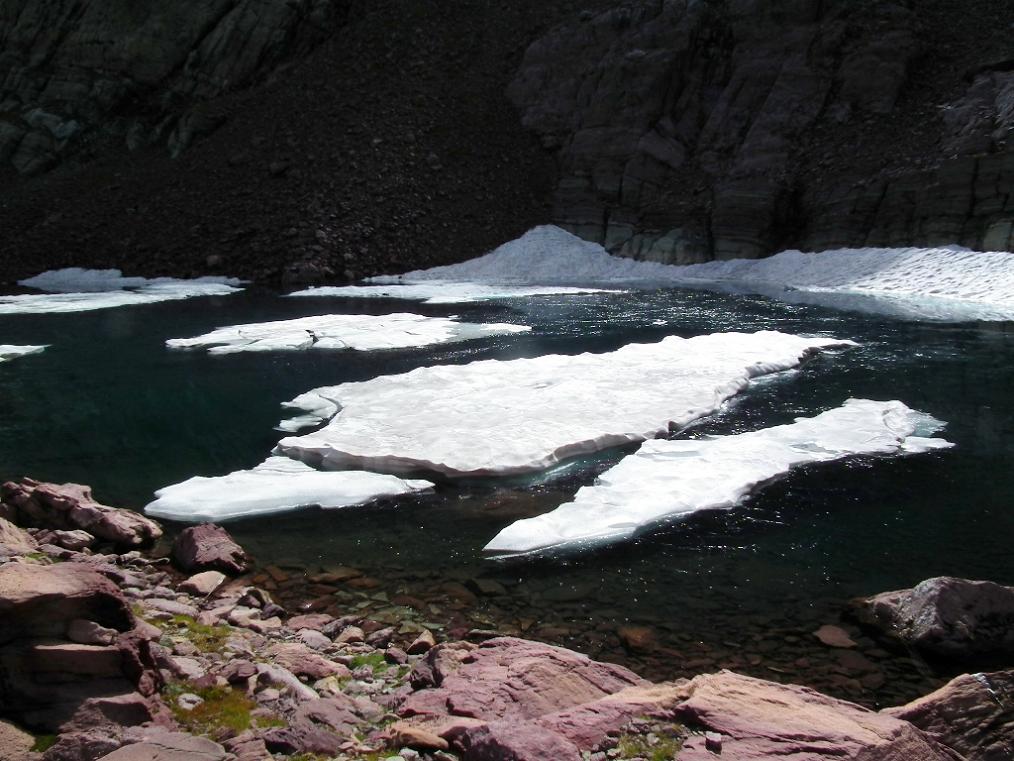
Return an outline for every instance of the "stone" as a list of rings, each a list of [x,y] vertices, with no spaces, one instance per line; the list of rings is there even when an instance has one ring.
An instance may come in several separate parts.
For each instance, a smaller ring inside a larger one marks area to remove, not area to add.
[[[407,653],[410,655],[420,655],[428,651],[438,643],[432,633],[429,629],[423,629],[408,647]]]
[[[199,615],[199,611],[195,606],[175,600],[156,598],[147,598],[141,604],[146,611],[156,611],[169,614],[171,616],[186,616],[191,618],[195,618]]]
[[[33,735],[20,729],[10,722],[0,719],[0,761],[23,761],[29,757],[29,752],[35,743],[35,739]]]
[[[237,761],[273,761],[273,757],[268,751],[263,739],[252,732],[248,731],[223,742],[223,746],[236,757]]]
[[[346,666],[329,660],[300,643],[278,643],[267,649],[266,655],[272,663],[285,669],[298,676],[302,675],[314,680],[322,679],[331,676],[347,677],[352,674]]]
[[[988,581],[974,581],[951,577],[936,577],[921,582],[915,588],[884,593],[854,601],[853,609],[860,621],[880,629],[910,646],[932,655],[953,658],[959,658],[989,654],[1014,654],[1014,587],[1007,587]]]
[[[81,529],[98,538],[122,547],[131,548],[149,545],[162,535],[162,529],[157,523],[137,513],[100,504],[93,499],[90,487],[76,484],[49,484],[26,478],[19,482],[5,482],[0,489],[0,499],[17,510],[17,523],[49,529],[72,530]]]
[[[229,574],[241,574],[250,569],[250,559],[238,544],[234,542],[225,529],[214,524],[203,524],[183,530],[174,542],[172,552],[173,559],[181,569],[188,572],[193,571],[216,570]]]
[[[107,727],[82,731],[61,731],[56,743],[48,749],[42,757],[44,761],[85,761],[102,757],[118,749],[122,743],[118,728]]]
[[[366,637],[365,642],[372,647],[378,649],[382,649],[386,648],[395,634],[395,629],[391,627],[384,627],[368,634]]]
[[[420,750],[449,750],[449,743],[439,736],[420,727],[398,721],[391,728],[391,743],[397,746],[405,746]]]
[[[227,578],[223,572],[212,570],[195,574],[190,577],[180,584],[178,588],[182,592],[198,596],[205,597],[209,596],[219,589]]]
[[[181,732],[173,732],[161,728],[153,727],[141,729],[125,738],[128,743],[113,752],[101,757],[100,761],[226,761],[228,755],[222,746],[210,740]]]
[[[960,754],[968,761],[1005,761],[1014,758],[1014,669],[999,672],[970,674],[958,676],[936,691],[903,706],[885,709],[882,713],[909,722]]]
[[[856,647],[856,643],[848,634],[845,630],[840,627],[832,625],[823,625],[812,634],[823,644],[829,647],[838,648],[851,648]]]
[[[674,710],[675,719],[722,735],[722,758],[745,759],[783,758],[816,759],[824,758],[917,759],[921,761],[957,761],[957,755],[911,724],[795,685],[783,685],[723,671],[696,677],[683,687],[686,697]],[[692,735],[684,744],[679,761],[709,761],[715,757],[704,736]]]
[[[653,629],[645,626],[635,626],[630,625],[620,627],[617,631],[617,635],[625,648],[631,651],[640,652],[649,652],[657,647],[657,639]]]
[[[334,640],[335,644],[349,644],[364,641],[365,635],[362,629],[356,626],[346,626]]]
[[[332,644],[331,640],[319,631],[311,629],[302,629],[297,632],[297,636],[301,643],[316,650],[322,650],[328,647]]]
[[[219,674],[226,679],[229,684],[239,684],[246,681],[258,673],[256,665],[248,661],[242,660],[232,660],[228,664]]]
[[[321,613],[310,613],[291,617],[287,622],[288,627],[294,630],[307,629],[320,631],[334,620],[333,616]]]
[[[258,676],[257,680],[259,685],[268,686],[276,685],[287,690],[298,700],[311,700],[319,698],[318,693],[310,687],[302,683],[295,674],[278,665],[261,663],[257,665]]]
[[[107,646],[113,644],[118,634],[117,630],[101,626],[91,621],[83,619],[73,619],[67,627],[67,638],[76,643],[88,645],[98,645]]]
[[[95,536],[83,530],[62,530],[46,529],[36,534],[36,540],[43,544],[49,544],[69,550],[79,551],[94,545],[96,541]]]
[[[4,518],[0,518],[0,547],[5,548],[9,555],[26,555],[37,551],[38,543],[32,536]]]

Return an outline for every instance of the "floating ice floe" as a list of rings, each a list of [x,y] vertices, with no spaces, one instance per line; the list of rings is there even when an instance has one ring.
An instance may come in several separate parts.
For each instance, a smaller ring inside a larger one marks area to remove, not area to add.
[[[605,354],[549,355],[529,359],[476,361],[466,365],[424,367],[408,373],[316,389],[286,405],[307,412],[298,422],[305,425],[315,413],[335,411],[334,417],[319,431],[280,440],[276,451],[293,458],[334,468],[358,468],[395,473],[434,472],[454,477],[504,475],[542,471],[568,458],[654,437],[713,412],[756,377],[793,368],[810,354],[854,343],[830,338],[809,338],[769,331],[750,334],[724,333],[689,338],[671,337],[654,344],[632,344]]]
[[[826,462],[856,455],[906,455],[952,446],[947,440],[926,437],[943,428],[944,424],[897,401],[885,402],[851,399],[841,407],[789,424],[742,434],[705,439],[651,440],[599,477],[594,485],[580,488],[573,501],[540,516],[517,521],[501,531],[484,549],[489,552],[522,553],[562,546],[590,546],[632,538],[641,528],[653,526],[664,520],[677,520],[700,511],[733,508],[760,486],[804,464]]]
[[[452,282],[431,282],[427,283],[354,286],[331,286],[315,287],[287,295],[296,297],[392,298],[419,301],[429,304],[449,304],[543,296],[582,295],[615,291],[589,287],[494,285],[456,281]]]
[[[92,270],[77,268],[69,268],[48,272],[20,281],[19,285],[47,292],[42,294],[0,296],[0,314],[66,313],[154,303],[195,297],[226,295],[238,292],[240,281],[233,278],[209,277],[191,279],[123,277],[119,270]]]
[[[32,354],[40,353],[46,349],[48,345],[4,345],[0,344],[0,363],[5,361]]]
[[[413,314],[402,313],[379,316],[333,314],[219,328],[207,334],[187,339],[170,339],[165,344],[170,348],[207,348],[211,355],[250,351],[304,350],[308,349],[364,351],[419,347],[491,336],[521,333],[531,329],[526,326],[496,323],[488,324],[463,323],[452,317],[429,317]]]
[[[190,522],[217,521],[293,510],[306,507],[337,508],[364,504],[376,500],[432,489],[433,484],[423,480],[404,480],[394,476],[358,471],[319,471],[303,463],[284,457],[273,456],[251,470],[237,471],[221,477],[195,477],[155,492],[156,500],[144,507],[147,514],[157,517]]]
[[[612,256],[600,245],[583,240],[555,226],[540,226],[486,255],[467,262],[372,279],[378,283],[403,283],[402,288],[425,289],[427,283],[449,295],[457,288],[466,293],[478,284],[559,285],[611,286],[658,285],[746,290],[793,303],[806,303],[916,319],[947,320],[1014,320],[1014,254],[1003,252],[975,252],[955,247],[886,249],[882,248],[841,249],[814,253],[787,251],[763,259],[735,260],[676,266]]]

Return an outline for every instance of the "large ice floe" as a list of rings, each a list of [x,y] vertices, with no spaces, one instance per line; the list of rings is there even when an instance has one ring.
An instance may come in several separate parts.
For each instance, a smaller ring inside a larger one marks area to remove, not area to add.
[[[811,338],[769,331],[754,333],[721,333],[690,338],[670,337],[653,344],[631,344],[610,353],[544,356],[511,360],[482,360],[463,365],[419,368],[408,373],[316,389],[286,405],[306,412],[299,424],[314,422],[313,415],[335,413],[328,424],[316,432],[280,440],[276,452],[327,468],[360,468],[392,473],[432,472],[452,477],[509,475],[542,471],[572,457],[654,437],[716,411],[728,399],[745,388],[754,377],[791,369],[816,352],[853,344],[831,338]]]
[[[786,251],[763,259],[735,260],[676,266],[612,256],[600,245],[583,240],[555,226],[540,226],[486,255],[463,263],[409,272],[399,276],[373,278],[374,283],[387,283],[392,292],[439,294],[441,300],[453,302],[455,291],[467,296],[479,287],[583,285],[602,288],[644,285],[748,290],[793,303],[808,303],[915,319],[948,320],[1014,320],[1014,254],[1003,252],[976,252],[954,247],[885,249],[881,248],[842,249],[813,253]],[[375,285],[361,287],[365,294],[384,291]]]
[[[45,292],[38,294],[0,296],[0,314],[33,314],[79,312],[117,307],[147,304],[204,296],[228,295],[239,291],[240,281],[232,278],[208,277],[186,280],[165,277],[161,278],[123,277],[119,269],[93,270],[77,268],[69,268],[48,272],[20,281],[19,285]]]
[[[321,286],[295,292],[287,295],[294,297],[385,298],[418,301],[429,304],[455,304],[482,301],[513,299],[540,296],[572,296],[616,291],[590,287],[495,285],[458,281],[452,282],[433,282],[413,284],[393,284],[352,286]]]
[[[46,349],[48,345],[8,345],[0,344],[0,362],[11,360],[23,356],[40,353]]]
[[[810,418],[798,418],[794,423],[736,435],[702,439],[651,440],[599,477],[594,485],[580,488],[573,501],[548,513],[516,522],[501,531],[484,549],[489,552],[522,553],[564,546],[590,546],[632,538],[639,530],[666,520],[677,520],[700,511],[731,508],[739,504],[758,487],[804,464],[826,462],[856,455],[908,455],[951,446],[947,440],[925,437],[941,429],[944,425],[927,414],[915,411],[898,401],[882,402],[852,399],[842,406]]]
[[[166,345],[173,349],[206,348],[212,355],[250,351],[307,350],[355,350],[364,351],[420,347],[443,343],[469,340],[488,336],[521,333],[531,329],[526,326],[496,323],[488,324],[464,323],[453,317],[428,317],[415,314],[400,313],[379,316],[334,314],[226,327],[192,338],[167,340]]]
[[[360,471],[319,471],[305,464],[283,457],[273,456],[251,470],[237,471],[221,477],[195,477],[155,492],[156,500],[144,507],[147,514],[157,517],[190,522],[224,520],[293,510],[306,507],[337,508],[352,506],[429,489],[434,484],[423,480],[404,480],[394,476]]]

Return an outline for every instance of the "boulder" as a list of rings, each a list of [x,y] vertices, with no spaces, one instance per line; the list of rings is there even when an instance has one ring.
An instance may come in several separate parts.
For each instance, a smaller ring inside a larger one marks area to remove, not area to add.
[[[686,699],[675,709],[675,717],[688,725],[722,734],[722,759],[750,760],[790,758],[800,761],[817,761],[821,759],[856,759],[886,761],[960,761],[960,756],[907,722],[794,685],[783,685],[724,671],[698,677],[685,684]],[[694,734],[685,741],[679,761],[713,761],[715,754],[706,747],[706,737]]]
[[[25,555],[37,551],[38,543],[32,536],[4,518],[0,518],[0,555],[6,555],[10,556]]]
[[[173,559],[180,568],[186,572],[216,570],[229,574],[241,574],[250,569],[250,558],[222,527],[210,523],[186,528],[174,541],[172,552]]]
[[[162,534],[162,529],[157,523],[137,513],[100,504],[93,499],[90,487],[71,483],[61,485],[39,482],[26,477],[19,482],[6,482],[0,489],[0,495],[5,503],[14,508],[20,525],[59,530],[83,530],[96,537],[111,542],[120,547],[132,548],[150,544]]]
[[[88,532],[81,530],[62,530],[49,529],[38,532],[35,539],[42,544],[47,544],[73,551],[79,551],[95,544],[96,538]]]
[[[1014,654],[1014,587],[1003,586],[990,581],[974,581],[951,577],[937,577],[925,580],[912,589],[887,592],[853,602],[853,609],[860,621],[877,628],[926,654],[951,658],[959,658],[989,654]]]
[[[133,730],[125,734],[126,744],[111,753],[101,757],[100,761],[226,761],[228,754],[222,746],[208,739],[197,737],[181,732],[173,732],[157,727]]]
[[[882,713],[909,722],[962,755],[969,761],[1008,761],[1014,758],[1014,669],[993,673],[966,674],[957,677],[941,688],[904,706],[886,709]]]
[[[274,644],[267,650],[266,654],[274,665],[279,666],[298,676],[305,676],[313,680],[322,679],[331,676],[347,677],[351,675],[350,670],[344,665],[331,661],[312,650],[304,644],[292,642]]]
[[[33,735],[22,730],[7,721],[0,720],[0,761],[24,761],[28,756],[29,752],[34,745],[35,739]]]

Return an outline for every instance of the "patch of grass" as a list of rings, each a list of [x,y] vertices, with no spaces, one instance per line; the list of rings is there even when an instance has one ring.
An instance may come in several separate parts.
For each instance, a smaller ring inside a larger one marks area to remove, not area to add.
[[[229,687],[200,687],[188,682],[169,683],[163,690],[163,696],[178,723],[190,733],[215,737],[223,728],[237,734],[253,727],[286,726],[286,722],[279,717],[252,716],[251,712],[259,706],[243,692]],[[192,710],[186,711],[178,705],[177,698],[187,692],[197,695],[205,701]]]
[[[218,652],[222,650],[232,632],[231,627],[223,625],[211,626],[199,623],[190,616],[182,615],[176,615],[166,623],[162,624],[164,631],[169,634],[182,634],[202,652]],[[176,631],[169,631],[170,628]]]
[[[672,761],[682,748],[682,737],[675,735],[664,735],[656,733],[657,740],[653,743],[649,742],[647,735],[635,734],[624,734],[619,737],[616,748],[619,759],[636,758],[644,758],[650,761]]]
[[[367,654],[353,656],[350,667],[353,670],[362,666],[367,665],[371,667],[374,674],[381,674],[387,671],[390,667],[385,658],[384,653],[379,651]]]
[[[45,734],[35,736],[35,741],[31,749],[32,752],[43,753],[56,744],[59,736],[52,734]]]

